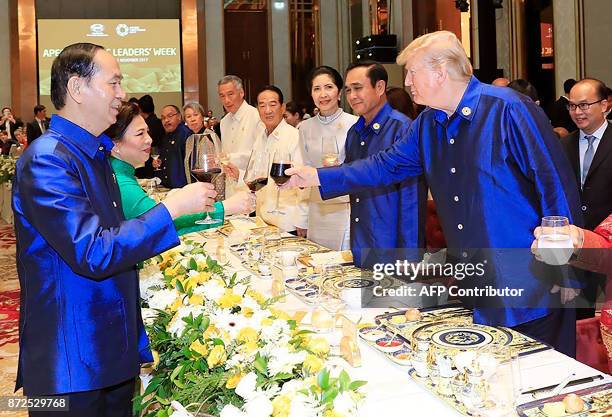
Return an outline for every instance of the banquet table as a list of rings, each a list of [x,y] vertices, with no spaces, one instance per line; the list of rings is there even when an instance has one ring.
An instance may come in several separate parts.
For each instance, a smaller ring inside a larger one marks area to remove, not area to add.
[[[363,388],[366,397],[359,414],[365,417],[386,416],[398,412],[410,411],[412,415],[425,416],[440,416],[457,417],[461,414],[411,379],[407,369],[388,360],[384,354],[374,349],[363,340],[359,340],[361,356],[361,367],[352,368],[343,359],[337,358],[330,359],[338,362],[349,374],[353,380],[363,380],[368,382]],[[521,392],[558,384],[572,371],[576,373],[572,380],[595,376],[604,378],[590,383],[567,388],[561,392],[569,392],[610,381],[612,377],[577,361],[552,349],[543,351],[520,357],[519,362]],[[229,250],[228,239],[223,239],[228,264],[227,268],[241,276],[251,276],[251,286],[265,294],[271,294],[272,280],[263,279],[243,267],[241,260]],[[275,306],[289,313],[299,310],[308,310],[313,308],[289,292],[283,301]],[[219,241],[218,236],[206,238],[211,234],[195,233],[187,235],[188,239],[205,242],[209,253],[213,258]],[[354,317],[363,316],[362,322],[372,322],[375,316],[390,310],[382,308],[370,308],[346,313]],[[519,405],[535,399],[531,394],[521,396],[518,401]]]

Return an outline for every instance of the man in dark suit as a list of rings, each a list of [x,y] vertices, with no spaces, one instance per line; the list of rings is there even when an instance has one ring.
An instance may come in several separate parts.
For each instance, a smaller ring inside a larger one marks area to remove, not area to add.
[[[560,140],[571,162],[580,187],[581,207],[584,217],[586,229],[592,230],[612,212],[612,127],[605,117],[608,101],[607,89],[603,82],[595,79],[584,79],[575,84],[570,91],[568,105],[569,112],[578,129]],[[595,274],[588,273],[587,286],[584,290],[584,297],[591,303],[595,302],[598,284],[601,279]],[[577,316],[580,319],[594,316],[594,308],[578,309]]]
[[[553,128],[562,127],[570,133],[576,130],[577,126],[572,119],[567,109],[568,95],[572,87],[576,84],[576,80],[572,79],[567,79],[564,83],[564,89],[565,95],[559,97],[559,99],[552,103],[549,107],[546,112],[552,124]]]
[[[49,118],[47,118],[46,109],[45,105],[38,105],[34,106],[34,120],[27,124],[27,130],[28,144],[30,144],[47,130],[49,126]]]

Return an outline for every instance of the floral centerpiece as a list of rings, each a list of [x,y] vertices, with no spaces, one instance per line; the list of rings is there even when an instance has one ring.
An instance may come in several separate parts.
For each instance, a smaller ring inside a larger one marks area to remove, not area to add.
[[[16,159],[8,156],[0,156],[0,183],[4,183],[12,181],[15,173],[16,163]]]
[[[142,275],[149,275],[141,280],[141,295],[143,299],[143,312],[154,358],[152,377],[143,393],[134,399],[134,415],[183,417],[210,414],[223,417],[284,417],[301,416],[348,417],[356,415],[358,403],[364,397],[358,390],[365,382],[351,380],[345,371],[331,373],[325,366],[329,348],[327,341],[308,330],[301,330],[287,314],[274,308],[277,298],[268,298],[250,287],[248,279],[239,279],[236,274],[228,275],[223,266],[207,256],[201,243],[188,242],[151,260]]]

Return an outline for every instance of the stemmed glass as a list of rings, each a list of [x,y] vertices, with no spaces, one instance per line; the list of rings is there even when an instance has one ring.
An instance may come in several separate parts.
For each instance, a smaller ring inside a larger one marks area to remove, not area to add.
[[[210,139],[209,135],[195,134],[194,138],[190,164],[191,172],[192,177],[198,181],[212,183],[217,176],[222,173],[220,162],[218,157],[219,149],[216,143]],[[208,211],[205,218],[194,223],[199,224],[218,224],[219,220],[211,218]]]
[[[150,155],[154,162],[158,160],[160,156],[159,153],[159,149],[156,147],[152,147],[151,150],[151,155]],[[156,167],[155,169],[154,167],[154,171],[161,171],[161,169],[160,167]]]
[[[244,176],[244,181],[251,192],[255,193],[267,185],[268,181],[268,170],[270,158],[268,152],[264,151],[253,150],[249,159]]]
[[[337,141],[335,136],[322,136],[322,151],[321,162],[323,167],[335,166],[339,165],[339,153]]]
[[[287,182],[291,178],[284,171],[292,167],[292,161],[290,152],[283,150],[276,150],[274,154],[273,160],[270,171],[270,176],[279,187]],[[285,212],[279,209],[280,188],[277,188],[276,205],[274,209],[267,213],[283,215]]]

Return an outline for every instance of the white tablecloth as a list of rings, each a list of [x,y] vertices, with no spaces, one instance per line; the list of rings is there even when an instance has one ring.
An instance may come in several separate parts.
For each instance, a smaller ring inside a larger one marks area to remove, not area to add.
[[[363,417],[375,417],[388,416],[397,412],[416,416],[457,417],[462,415],[411,379],[407,372],[407,367],[402,367],[393,363],[382,354],[360,340],[362,366],[358,368],[350,368],[346,362],[340,359],[352,379],[369,381],[363,388],[367,399],[359,411]],[[561,382],[571,370],[576,373],[575,379],[599,375],[607,379],[612,379],[609,375],[604,374],[554,350],[549,350],[519,358],[522,391],[553,385]],[[269,295],[271,288],[271,280],[264,280],[254,275],[243,267],[240,260],[226,248],[227,257],[231,268],[241,275],[251,275],[254,288]],[[277,306],[285,311],[310,309],[310,307],[289,293],[284,302]],[[363,322],[372,321],[375,316],[384,312],[384,309],[362,309],[354,314],[364,315]],[[601,384],[604,380],[599,380],[593,383],[568,388],[562,392],[574,391],[592,385]],[[210,255],[215,254],[216,241],[211,240],[206,244]],[[535,400],[532,396],[524,395],[519,400],[520,404]],[[193,239],[203,241],[207,240],[198,234],[192,234]]]

